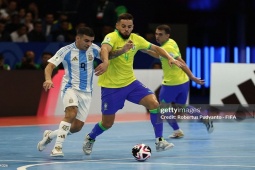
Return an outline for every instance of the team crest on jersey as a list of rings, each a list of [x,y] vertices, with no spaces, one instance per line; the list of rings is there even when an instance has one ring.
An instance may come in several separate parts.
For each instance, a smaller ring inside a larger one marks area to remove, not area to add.
[[[91,61],[93,60],[93,56],[90,52],[88,55],[88,60]]]
[[[69,98],[69,103],[73,103],[74,102],[72,98],[70,100]]]
[[[60,60],[59,59],[58,55],[57,58],[56,56],[54,60],[56,61]]]
[[[136,46],[134,45],[133,44],[132,50],[135,50]]]
[[[104,106],[104,110],[108,110],[108,104],[106,103],[105,102],[103,108]]]
[[[105,41],[108,42],[112,41],[111,40],[111,38],[110,37],[106,37]]]
[[[78,61],[78,59],[76,55],[72,60],[73,61]]]

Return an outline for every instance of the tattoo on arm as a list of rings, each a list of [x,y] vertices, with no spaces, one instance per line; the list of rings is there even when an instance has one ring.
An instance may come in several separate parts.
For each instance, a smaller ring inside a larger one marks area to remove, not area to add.
[[[112,51],[109,53],[109,59],[112,59],[116,58],[125,53],[122,49],[118,50]]]

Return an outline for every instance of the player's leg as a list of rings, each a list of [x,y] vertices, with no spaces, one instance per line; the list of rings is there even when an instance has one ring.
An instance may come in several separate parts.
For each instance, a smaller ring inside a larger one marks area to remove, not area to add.
[[[66,137],[69,132],[72,122],[74,121],[78,111],[78,101],[76,93],[71,89],[67,89],[64,94],[62,91],[63,100],[63,104],[65,109],[65,116],[61,122],[60,121],[59,127],[58,129],[54,131],[46,130],[44,133],[43,139],[38,143],[37,148],[40,151],[44,150],[48,143],[49,144],[53,138],[57,137],[54,147],[54,148],[52,151],[52,156],[63,156],[62,148],[62,144],[64,141]]]
[[[189,82],[186,82],[186,83],[179,85],[178,89],[182,91],[181,92],[176,98],[177,107],[181,108],[181,107],[186,109],[183,109],[188,111],[184,113],[187,114],[198,117],[198,118],[204,115],[206,115],[208,114],[206,110],[202,111],[203,110],[193,107],[195,106],[190,105],[186,105],[187,98],[189,90]],[[213,122],[212,120],[208,119],[201,119],[202,123],[204,123],[208,133],[212,133],[214,129]]]
[[[161,108],[164,104],[164,106],[169,107],[173,107],[173,101],[174,103],[177,97],[180,93],[180,88],[179,90],[178,86],[170,86],[162,85],[159,96],[159,100],[161,104]],[[164,113],[166,114],[173,115],[171,118],[166,120],[170,126],[171,126],[174,131],[172,135],[168,136],[171,138],[174,138],[179,139],[177,138],[182,138],[184,135],[183,131],[181,130],[178,124],[176,119],[174,118],[174,113],[168,112],[170,113]]]
[[[75,93],[79,96],[78,98],[79,102],[78,103],[78,112],[76,117],[74,121],[72,122],[70,130],[67,135],[71,135],[72,134],[80,131],[84,125],[84,121],[85,122],[88,115],[89,110],[91,102],[91,93],[78,92],[80,93]],[[57,137],[58,131],[58,129],[54,131],[47,130],[45,131],[50,132],[49,135],[48,134],[50,140],[51,140]]]
[[[114,123],[115,118],[115,114],[118,110],[123,108],[126,94],[123,92],[123,88],[114,89],[112,88],[101,88],[101,97],[102,101],[101,106],[102,116],[102,120],[96,124],[88,135],[86,135],[85,140],[83,146],[83,150],[86,155],[90,155],[92,153],[92,149],[97,136],[101,135],[103,133],[110,128],[111,128]]]
[[[92,152],[93,147],[96,137],[100,135],[104,132],[110,128],[111,128],[114,123],[115,118],[115,114],[112,114],[108,115],[102,114],[102,121],[98,122],[94,127],[90,133],[86,135],[85,140],[83,146],[83,150],[86,155],[90,155]]]
[[[64,142],[71,127],[72,122],[74,121],[78,111],[78,107],[76,106],[67,106],[65,110],[65,115],[64,119],[60,122],[59,126],[56,140],[55,144],[51,153],[51,156],[54,157],[64,156],[63,151],[62,153],[62,148],[63,142]]]
[[[172,143],[168,143],[163,137],[163,122],[159,115],[159,104],[153,92],[142,84],[142,83],[137,80],[130,85],[130,87],[132,90],[129,94],[127,98],[128,101],[145,106],[150,112],[151,123],[152,123],[154,130],[156,141],[156,150],[159,151],[163,151],[172,148],[174,145]]]

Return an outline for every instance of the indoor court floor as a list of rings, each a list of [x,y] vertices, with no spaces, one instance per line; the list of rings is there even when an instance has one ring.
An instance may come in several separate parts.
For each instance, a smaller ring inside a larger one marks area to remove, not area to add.
[[[198,122],[180,122],[179,125],[185,133],[184,138],[178,139],[169,139],[168,137],[172,132],[172,130],[165,121],[164,126],[164,137],[170,142],[174,143],[175,147],[167,151],[161,152],[156,152],[154,142],[155,142],[153,130],[147,114],[131,114],[129,115],[121,114],[117,116],[117,120],[112,128],[98,137],[94,145],[93,151],[90,156],[84,155],[82,149],[82,145],[85,135],[92,129],[94,125],[101,118],[98,116],[90,116],[87,123],[79,133],[68,136],[63,146],[63,151],[65,155],[63,158],[53,158],[49,156],[55,141],[53,140],[43,152],[39,152],[36,147],[39,140],[41,140],[44,130],[51,129],[56,129],[61,118],[35,118],[31,117],[17,118],[0,118],[0,170],[84,170],[106,170],[115,170],[119,169],[124,170],[189,170],[242,170],[255,169],[255,139],[254,135],[255,123],[255,119],[249,119],[239,122],[235,121],[231,122],[214,122],[215,129],[212,134],[208,134],[204,125]],[[138,143],[144,143],[150,146],[152,150],[152,154],[151,158],[144,162],[139,162],[134,159],[131,153],[132,147]]]

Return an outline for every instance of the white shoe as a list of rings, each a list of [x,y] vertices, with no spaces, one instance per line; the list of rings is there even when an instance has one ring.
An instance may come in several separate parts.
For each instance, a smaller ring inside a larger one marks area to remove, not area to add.
[[[162,140],[155,143],[156,145],[156,151],[159,152],[163,151],[168,150],[174,147],[174,144],[173,143],[169,143],[164,139],[162,139]]]
[[[88,134],[85,138],[85,140],[83,144],[83,150],[86,155],[90,155],[92,152],[93,147],[95,140],[91,139],[89,135]]]
[[[180,129],[178,130],[176,130],[173,134],[169,136],[169,138],[173,138],[178,139],[184,137],[184,134],[182,130]]]
[[[58,146],[56,147],[52,150],[52,151],[50,155],[52,157],[64,157],[64,153],[62,151],[62,147]]]
[[[43,151],[46,147],[46,146],[53,140],[49,138],[49,134],[53,131],[49,130],[45,130],[43,134],[43,139],[38,143],[37,147],[38,151]]]

